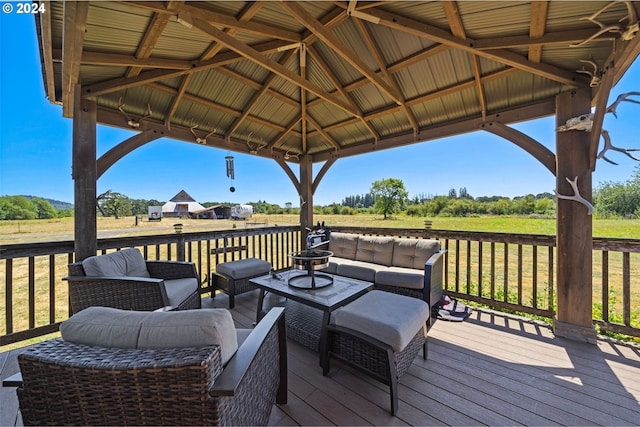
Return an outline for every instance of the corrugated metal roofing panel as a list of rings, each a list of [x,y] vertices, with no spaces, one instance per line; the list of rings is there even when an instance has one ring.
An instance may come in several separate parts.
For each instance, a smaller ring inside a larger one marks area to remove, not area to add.
[[[460,11],[462,21],[467,37],[475,38],[480,37],[505,36],[523,34],[528,34],[531,23],[531,9],[530,2],[498,1],[462,1],[457,3]],[[500,19],[496,18],[498,12]]]
[[[376,111],[393,103],[386,94],[383,93],[377,86],[370,82],[349,93],[354,101],[365,114],[369,112]]]

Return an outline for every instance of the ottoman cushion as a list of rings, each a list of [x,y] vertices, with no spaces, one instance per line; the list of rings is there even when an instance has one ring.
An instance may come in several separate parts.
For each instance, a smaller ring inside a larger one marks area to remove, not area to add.
[[[222,274],[233,279],[242,279],[268,273],[271,269],[271,265],[269,262],[255,258],[248,258],[240,260],[222,263],[217,265],[216,270],[217,273]]]
[[[330,323],[354,330],[379,340],[391,346],[395,352],[401,352],[415,336],[417,331],[422,327],[426,337],[426,330],[425,325],[430,313],[427,303],[419,299],[387,292],[374,290],[367,293],[353,302],[335,311],[331,317]]]

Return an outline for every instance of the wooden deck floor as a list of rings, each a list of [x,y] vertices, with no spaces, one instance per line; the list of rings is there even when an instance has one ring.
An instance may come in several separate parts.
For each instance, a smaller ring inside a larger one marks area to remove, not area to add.
[[[394,418],[388,413],[389,397],[387,387],[333,361],[331,375],[323,378],[318,362],[318,355],[292,342],[288,345],[289,381],[288,404],[273,408],[270,425],[501,425],[640,425],[640,347],[603,340],[594,345],[577,343],[554,337],[548,327],[512,316],[477,310],[469,319],[460,323],[437,321],[429,335],[429,356],[427,362],[418,356],[408,372],[400,379],[398,415]],[[257,292],[237,296],[233,315],[238,327],[249,327],[254,320]],[[5,388],[0,391],[0,425],[21,425],[14,389]],[[17,351],[0,353],[1,379],[17,372],[16,357]],[[208,297],[203,300],[207,306],[226,307],[226,295],[220,295],[212,302]]]

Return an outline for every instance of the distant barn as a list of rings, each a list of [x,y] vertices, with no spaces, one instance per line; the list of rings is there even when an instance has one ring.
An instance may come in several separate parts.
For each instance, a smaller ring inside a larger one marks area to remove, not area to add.
[[[186,191],[182,190],[177,194],[168,202],[162,206],[162,217],[168,217],[187,218],[196,216],[195,213],[197,212],[206,210],[207,208],[196,202]]]

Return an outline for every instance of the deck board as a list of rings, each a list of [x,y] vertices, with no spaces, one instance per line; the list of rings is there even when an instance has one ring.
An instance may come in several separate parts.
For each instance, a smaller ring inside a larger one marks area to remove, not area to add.
[[[429,358],[425,361],[419,355],[399,382],[399,410],[395,417],[390,415],[388,387],[337,361],[332,361],[330,375],[322,376],[318,354],[294,342],[288,344],[289,393],[288,404],[274,407],[269,421],[269,425],[498,425],[640,425],[640,346],[608,340],[599,340],[597,345],[578,343],[555,337],[547,325],[501,313],[476,310],[470,318],[461,323],[437,321],[429,334]],[[255,320],[257,291],[236,296],[236,304],[232,314],[237,327],[251,328]],[[3,388],[0,392],[0,425],[21,425],[14,388]],[[3,379],[17,372],[17,351],[0,353],[0,375]],[[205,296],[202,304],[208,307],[228,307],[228,298],[223,293],[212,300]],[[268,305],[278,304],[278,299],[267,297]]]

